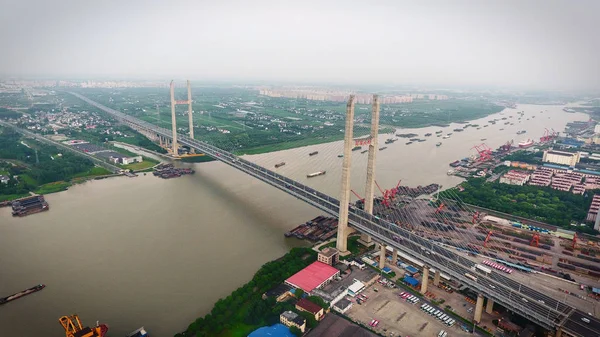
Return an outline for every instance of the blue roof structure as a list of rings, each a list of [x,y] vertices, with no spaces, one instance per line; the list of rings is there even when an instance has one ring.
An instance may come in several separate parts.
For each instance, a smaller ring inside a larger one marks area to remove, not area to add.
[[[420,282],[416,279],[410,276],[405,275],[403,281],[411,285],[412,286],[417,286],[419,283]]]
[[[387,274],[393,271],[392,270],[392,269],[388,267],[384,267],[382,270],[383,272]]]
[[[282,324],[279,323],[272,326],[266,327],[262,327],[254,331],[247,336],[249,337],[294,337],[294,335],[290,332],[289,328]]]
[[[592,290],[593,293],[600,294],[600,288],[597,288],[593,287]]]
[[[418,271],[419,270],[414,267],[409,265],[405,267],[406,270],[412,274],[414,274],[418,272]]]

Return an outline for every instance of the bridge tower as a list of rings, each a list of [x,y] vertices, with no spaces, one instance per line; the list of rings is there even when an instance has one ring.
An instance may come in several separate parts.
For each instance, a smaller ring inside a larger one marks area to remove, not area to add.
[[[342,179],[340,197],[339,219],[338,222],[336,247],[341,256],[348,255],[349,253],[347,249],[347,238],[354,230],[348,226],[348,221],[350,197],[350,180],[351,156],[353,144],[354,110],[355,96],[351,94],[347,104],[346,115],[344,146],[344,153],[342,171]]]
[[[378,148],[378,135],[379,115],[380,107],[378,95],[373,95],[372,112],[371,125],[370,142],[368,152],[368,160],[365,192],[364,211],[370,214],[373,214],[373,207],[375,187],[375,170],[376,156]],[[361,234],[359,242],[367,247],[374,245],[371,237],[367,234]]]
[[[175,100],[174,93],[174,83],[175,82],[171,81],[170,86],[171,104],[172,122],[172,131],[173,135],[172,146],[173,155],[178,156],[177,130],[176,122],[175,105],[188,105],[189,132],[190,138],[194,138],[193,124],[192,109],[191,86],[190,82],[191,81],[187,80],[187,90],[188,96],[187,100]],[[193,153],[193,149],[189,151]]]

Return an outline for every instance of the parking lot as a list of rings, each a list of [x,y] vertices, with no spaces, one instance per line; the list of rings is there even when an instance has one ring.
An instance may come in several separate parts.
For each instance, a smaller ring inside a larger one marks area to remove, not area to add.
[[[354,301],[354,305],[346,314],[354,320],[368,326],[371,321],[375,319],[379,321],[378,325],[373,329],[379,333],[389,336],[437,336],[441,330],[447,331],[449,337],[454,336],[467,336],[471,335],[462,330],[459,324],[449,327],[435,318],[423,312],[420,308],[423,303],[422,301],[412,304],[403,300],[398,296],[403,290],[397,288],[395,289],[386,288],[377,283],[361,293],[369,298],[360,305]],[[376,293],[373,288],[378,288]]]

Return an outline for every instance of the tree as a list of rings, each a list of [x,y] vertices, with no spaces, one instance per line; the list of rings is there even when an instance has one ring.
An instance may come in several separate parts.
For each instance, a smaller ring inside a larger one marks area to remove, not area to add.
[[[307,325],[307,327],[311,329],[317,326],[317,322],[313,314],[310,313],[305,311],[299,311],[298,314],[299,315],[305,319],[306,319]]]
[[[310,296],[306,298],[308,299],[308,300],[318,305],[322,308],[326,310],[330,307],[329,303],[325,302],[321,297],[317,296]]]
[[[292,334],[297,337],[301,337],[303,334],[299,328],[295,326],[291,326],[289,329]]]
[[[295,295],[299,300],[304,294],[304,293],[303,289],[298,288],[297,287],[295,291]]]

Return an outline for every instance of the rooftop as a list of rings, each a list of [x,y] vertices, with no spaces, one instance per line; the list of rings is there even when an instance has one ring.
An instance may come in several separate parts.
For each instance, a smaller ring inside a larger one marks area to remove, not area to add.
[[[325,256],[328,257],[328,258],[333,256],[338,253],[337,249],[330,247],[328,247],[324,249],[320,252],[320,254]]]
[[[334,306],[341,310],[343,310],[352,304],[353,303],[349,300],[344,298],[335,303]]]
[[[292,289],[289,285],[283,284],[281,284],[271,289],[266,292],[265,295],[268,297],[278,297]]]
[[[318,261],[311,264],[286,280],[286,282],[309,293],[323,283],[338,273],[339,273],[339,270],[327,264]]]
[[[322,308],[318,305],[304,298],[301,298],[295,305],[305,310],[314,314],[315,314],[322,310]]]
[[[319,324],[319,325],[308,334],[307,337],[376,337],[377,335],[336,315],[328,314]]]

